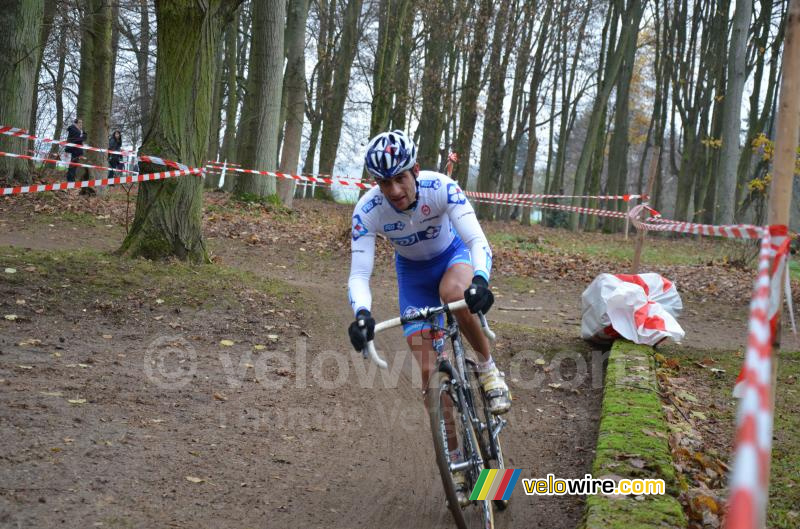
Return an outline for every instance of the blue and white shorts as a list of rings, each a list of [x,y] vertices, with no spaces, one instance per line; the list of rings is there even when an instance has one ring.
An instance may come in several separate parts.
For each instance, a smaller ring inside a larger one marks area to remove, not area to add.
[[[396,266],[398,285],[400,313],[405,315],[419,308],[442,305],[439,293],[439,285],[446,271],[454,265],[461,263],[471,265],[470,254],[469,250],[460,238],[456,237],[448,248],[439,255],[430,260],[420,261],[411,260],[396,254]],[[428,322],[413,322],[404,325],[404,335],[408,336],[431,327]],[[441,315],[439,325],[444,319]]]

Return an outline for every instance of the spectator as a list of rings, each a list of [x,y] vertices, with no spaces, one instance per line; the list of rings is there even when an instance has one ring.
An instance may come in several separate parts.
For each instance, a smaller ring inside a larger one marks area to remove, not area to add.
[[[67,142],[69,143],[82,145],[87,138],[87,134],[83,129],[83,122],[81,118],[76,118],[73,123],[67,128]],[[78,147],[68,147],[64,150],[71,155],[70,162],[76,163],[83,155],[84,151]],[[75,182],[76,166],[70,165],[67,171],[67,182]]]
[[[110,179],[114,177],[114,170],[119,170],[123,168],[122,158],[121,154],[109,153],[108,158],[109,167],[108,178]],[[108,149],[112,151],[120,151],[122,147],[122,143],[121,132],[118,130],[114,130],[109,140]]]

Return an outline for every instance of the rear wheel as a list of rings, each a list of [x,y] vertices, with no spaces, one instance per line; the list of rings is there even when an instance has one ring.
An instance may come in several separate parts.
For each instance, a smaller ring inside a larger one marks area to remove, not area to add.
[[[467,478],[467,494],[469,495],[480,474],[483,466],[478,464],[475,455],[480,451],[477,437],[470,421],[462,421],[456,403],[458,398],[447,374],[442,372],[432,373],[426,397],[426,404],[429,414],[436,458],[449,508],[459,529],[471,529],[475,528],[494,529],[493,521],[492,502],[488,500],[472,502],[464,508],[459,505],[456,487],[450,467],[451,459],[448,444],[448,428],[451,437],[455,436],[457,444],[463,456],[462,461],[472,461],[472,464],[463,471]]]

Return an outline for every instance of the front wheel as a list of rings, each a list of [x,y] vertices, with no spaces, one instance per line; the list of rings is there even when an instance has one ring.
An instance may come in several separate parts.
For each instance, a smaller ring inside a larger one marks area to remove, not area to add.
[[[455,482],[450,468],[451,456],[448,440],[461,451],[462,456],[458,462],[468,461],[472,463],[463,471],[466,477],[467,490],[464,492],[469,495],[484,465],[478,463],[480,452],[477,436],[469,419],[463,420],[459,411],[458,395],[447,374],[442,372],[437,372],[431,375],[425,401],[429,414],[436,458],[449,508],[459,529],[471,529],[475,528],[494,529],[492,505],[491,500],[475,501],[462,508],[459,503]]]
[[[477,365],[473,361],[467,360],[466,368],[470,387],[472,388],[475,402],[476,415],[481,424],[478,434],[481,451],[487,468],[502,470],[506,468],[504,457],[499,437],[492,436],[492,432],[499,426],[500,419],[491,413],[488,400],[478,379]],[[508,500],[497,500],[493,502],[497,510],[504,511],[508,506]]]

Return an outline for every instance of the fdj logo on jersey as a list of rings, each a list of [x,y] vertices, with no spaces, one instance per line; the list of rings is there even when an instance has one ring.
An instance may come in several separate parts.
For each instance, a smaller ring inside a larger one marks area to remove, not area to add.
[[[438,179],[426,179],[418,181],[420,188],[429,188],[435,190],[439,189],[441,186],[441,181]]]
[[[405,225],[402,221],[398,221],[398,222],[387,224],[384,225],[383,230],[385,232],[396,231],[400,231],[404,229]]]
[[[368,231],[364,225],[359,215],[355,215],[352,220],[352,236],[353,240],[358,240],[361,236],[366,235]]]
[[[466,196],[457,184],[453,183],[450,183],[447,185],[448,203],[458,204],[460,205],[466,203]]]
[[[381,195],[377,195],[374,197],[362,207],[362,212],[368,213],[377,206],[381,205],[383,201],[383,197]]]

